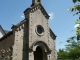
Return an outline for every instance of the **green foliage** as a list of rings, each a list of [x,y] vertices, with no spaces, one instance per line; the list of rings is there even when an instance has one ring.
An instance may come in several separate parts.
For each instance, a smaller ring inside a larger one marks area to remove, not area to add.
[[[66,45],[64,46],[66,46],[64,50],[63,49],[59,49],[58,56],[58,60],[80,60],[80,15],[79,17],[80,11],[80,0],[72,0],[74,4],[74,6],[70,8],[69,7],[69,12],[70,10],[73,14],[74,11],[74,14],[72,15],[76,15],[79,16],[78,20],[77,18],[75,23],[79,26],[76,27],[76,36],[74,36],[68,39],[69,40],[65,41],[69,43]]]
[[[78,23],[78,27],[76,29],[77,40],[80,40],[80,19],[77,19],[76,22],[77,25]]]
[[[76,1],[78,0],[73,0],[74,3],[78,2]]]
[[[58,56],[58,60],[80,60],[80,41],[77,41],[75,36],[71,37],[68,39],[69,41],[67,45],[64,46],[67,47],[63,50],[64,49],[59,49]]]
[[[80,0],[73,0],[73,3],[80,2]]]
[[[59,49],[59,52],[57,53],[58,55],[58,60],[62,59],[61,60],[67,59],[68,54],[67,53],[67,52],[62,49]]]
[[[74,39],[70,39],[70,43],[67,45],[66,46],[66,51],[68,51],[68,58],[70,59],[74,59],[72,60],[76,59],[74,60],[79,59],[80,55],[80,41],[76,41],[76,36]]]
[[[68,9],[70,10],[68,11],[75,12],[74,16],[75,15],[76,15],[80,14],[80,0],[73,0],[74,6]]]
[[[80,40],[80,18],[79,14],[80,16],[80,0],[72,0],[74,4],[74,6],[70,8],[69,7],[69,11],[74,12],[73,16],[74,15],[75,15],[79,16],[79,18],[76,20],[76,23],[78,26],[76,29],[77,40]]]

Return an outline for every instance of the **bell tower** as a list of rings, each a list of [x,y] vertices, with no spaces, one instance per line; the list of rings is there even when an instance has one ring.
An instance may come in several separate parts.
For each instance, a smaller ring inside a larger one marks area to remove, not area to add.
[[[41,4],[41,0],[32,0],[32,6],[37,4]]]

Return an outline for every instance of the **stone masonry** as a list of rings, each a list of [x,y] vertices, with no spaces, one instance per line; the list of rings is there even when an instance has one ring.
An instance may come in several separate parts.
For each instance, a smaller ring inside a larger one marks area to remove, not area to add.
[[[12,53],[12,60],[57,60],[56,48],[55,43],[56,36],[52,31],[49,26],[48,19],[49,21],[49,16],[44,8],[41,3],[41,0],[32,0],[32,2],[31,6],[24,11],[25,19],[20,22],[17,24],[12,26],[12,31],[10,32],[6,35],[0,39],[2,41],[4,42],[2,42],[0,42],[1,43],[0,46],[0,51],[3,46],[3,48],[7,47],[5,48],[11,47],[13,48]],[[5,47],[2,43],[5,42],[4,41],[8,41],[6,40],[8,37],[9,41],[11,39],[13,40],[9,42],[11,42],[9,46],[9,43],[7,42],[6,45]]]

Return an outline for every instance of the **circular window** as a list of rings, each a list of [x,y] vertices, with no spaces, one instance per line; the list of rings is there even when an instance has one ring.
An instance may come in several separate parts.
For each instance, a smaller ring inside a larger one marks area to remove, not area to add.
[[[42,26],[40,25],[39,24],[36,28],[36,31],[38,35],[43,35],[44,30]]]

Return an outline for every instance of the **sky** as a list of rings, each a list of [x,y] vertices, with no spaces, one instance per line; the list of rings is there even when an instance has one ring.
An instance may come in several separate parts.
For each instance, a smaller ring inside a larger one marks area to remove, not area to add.
[[[72,30],[75,30],[75,26],[74,28],[75,24],[75,20],[79,17],[75,16],[73,16],[73,14],[69,11],[67,10],[74,5],[72,2],[72,0],[42,0],[42,4],[49,15],[50,15],[49,24],[50,27],[57,37],[56,40],[56,48],[57,50],[61,48],[65,48],[66,43],[67,45],[66,40],[70,37],[76,35],[75,32],[75,31],[72,32]],[[0,24],[3,28],[3,29],[7,30],[11,30],[11,28],[12,24],[16,24],[22,20],[24,19],[24,13],[23,15],[24,10],[28,8],[28,6],[29,8],[32,2],[32,0],[0,0]]]

